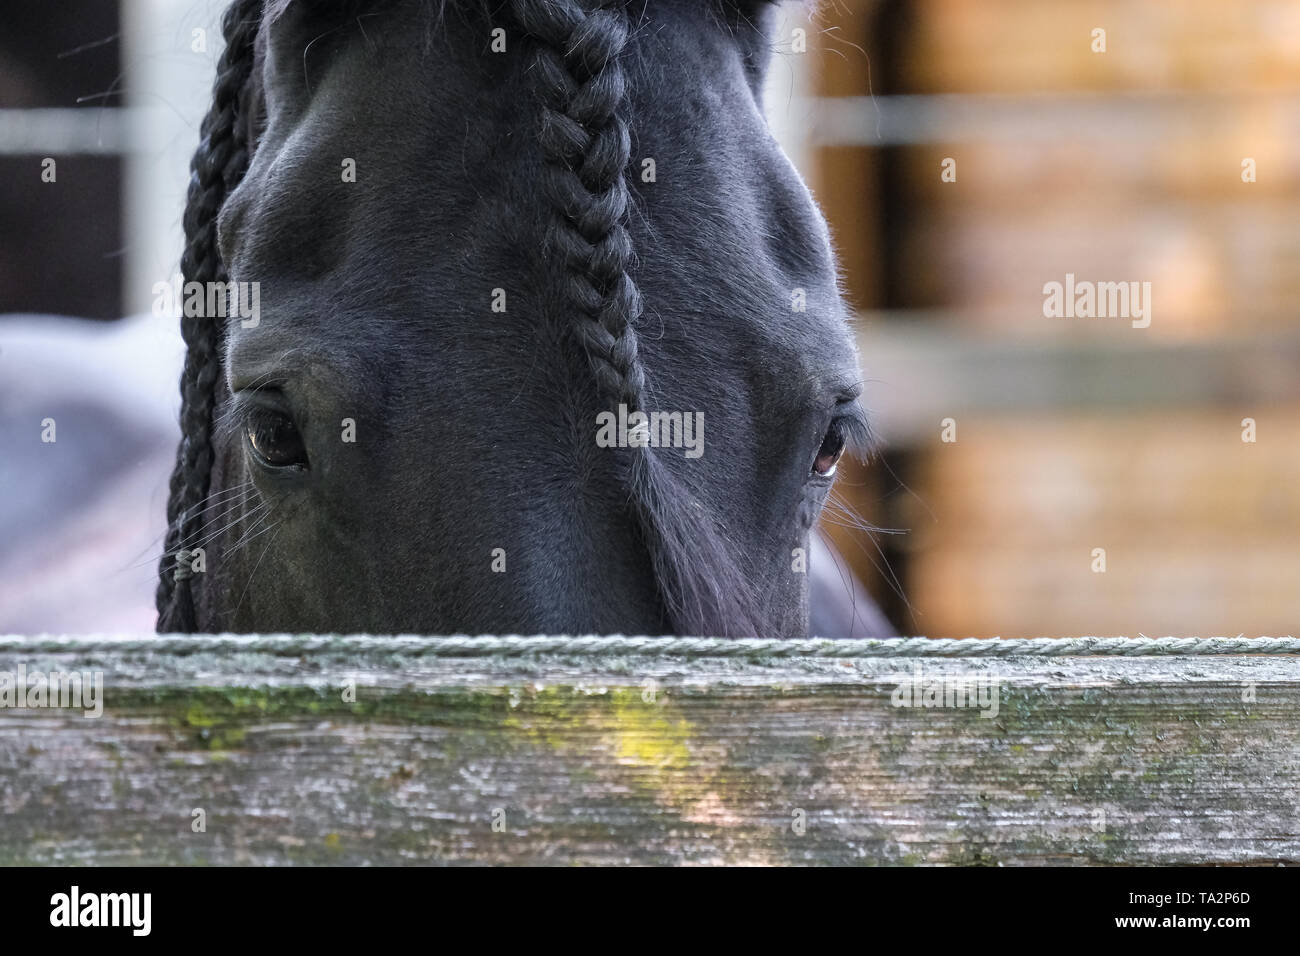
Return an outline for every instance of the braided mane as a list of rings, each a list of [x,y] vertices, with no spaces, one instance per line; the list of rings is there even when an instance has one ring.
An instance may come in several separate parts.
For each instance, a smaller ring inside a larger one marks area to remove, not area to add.
[[[539,252],[553,271],[563,271],[562,287],[572,338],[587,356],[602,402],[647,411],[645,372],[639,355],[636,323],[642,312],[641,296],[631,273],[635,258],[628,223],[631,200],[626,171],[632,150],[628,125],[628,77],[622,58],[631,30],[625,0],[510,0],[503,6],[527,46],[526,80],[541,107],[537,138],[543,159],[541,193],[547,209],[545,241]],[[752,588],[705,508],[645,445],[628,448],[627,489],[664,604],[678,632],[704,635],[757,634]],[[201,142],[194,158],[184,223],[187,243],[181,266],[186,281],[226,281],[226,272],[216,245],[216,216],[225,199],[247,170],[250,153],[239,108],[252,72],[255,41],[263,14],[274,17],[290,0],[235,0],[222,21],[227,45],[219,63],[212,107],[203,123]],[[208,318],[181,319],[188,352],[181,384],[183,438],[171,482],[168,531],[158,587],[159,631],[192,631],[196,626],[193,594],[175,552],[194,540],[202,526],[198,510],[208,493],[213,457],[211,434],[221,362],[219,325]]]
[[[185,282],[226,282],[228,277],[217,246],[216,226],[218,210],[248,169],[249,153],[239,109],[253,70],[254,46],[262,14],[262,0],[236,0],[225,12],[222,25],[226,45],[218,64],[212,104],[201,125],[199,146],[193,158],[183,221],[186,244],[180,263]],[[214,455],[212,445],[213,415],[221,369],[221,324],[201,316],[181,317],[181,330],[187,349],[181,381],[181,416],[182,438],[171,479],[167,511],[168,527],[156,596],[159,632],[190,632],[196,628],[194,600],[180,549],[194,542],[202,526],[198,511],[208,492]]]
[[[635,256],[627,225],[630,201],[626,175],[631,149],[627,122],[628,80],[621,56],[631,32],[625,0],[511,0],[511,12],[534,45],[528,76],[543,106],[539,140],[544,158],[543,191],[553,210],[546,247],[556,253],[565,269],[565,292],[574,312],[573,335],[585,350],[602,396],[613,406],[623,402],[630,411],[647,411],[645,374],[638,353],[636,322],[642,311],[641,297],[630,271]],[[702,505],[662,464],[650,446],[631,446],[630,491],[662,597],[677,629],[685,634],[757,634],[752,589]]]

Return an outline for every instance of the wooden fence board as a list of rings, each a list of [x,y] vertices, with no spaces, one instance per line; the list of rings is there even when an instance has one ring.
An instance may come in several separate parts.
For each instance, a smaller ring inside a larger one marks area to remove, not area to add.
[[[372,649],[342,652],[154,651],[91,640],[59,653],[10,640],[0,643],[0,674],[101,671],[103,716],[91,719],[72,709],[0,708],[0,862],[101,864],[700,863],[970,864],[1300,862],[1300,659],[1294,656],[1088,657],[998,659],[685,657],[655,653],[428,658],[376,638]],[[899,707],[897,688],[915,683],[983,679],[999,690],[980,707]],[[193,832],[195,809],[204,810],[206,831]]]

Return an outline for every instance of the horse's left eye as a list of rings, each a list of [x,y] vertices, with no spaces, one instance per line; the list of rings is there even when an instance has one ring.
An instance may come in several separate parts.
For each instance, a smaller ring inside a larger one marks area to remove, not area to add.
[[[275,468],[306,467],[307,459],[305,447],[301,436],[291,417],[281,412],[264,408],[255,410],[247,425],[248,442],[253,451],[266,465]]]
[[[820,477],[830,477],[835,474],[839,461],[845,449],[846,442],[843,425],[837,420],[831,423],[816,456],[813,466],[813,473]]]

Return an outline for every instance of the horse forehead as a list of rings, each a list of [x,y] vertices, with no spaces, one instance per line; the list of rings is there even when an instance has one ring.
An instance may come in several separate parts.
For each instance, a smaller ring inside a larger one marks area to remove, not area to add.
[[[649,4],[646,16],[665,15],[664,29],[638,29],[627,53],[635,61],[630,123],[636,145],[630,179],[637,200],[631,224],[641,262],[638,276],[651,307],[660,306],[666,321],[679,317],[685,334],[735,335],[768,354],[789,353],[786,372],[835,363],[848,342],[825,225],[800,180],[771,137],[751,93],[741,61],[716,25],[698,23],[691,4]],[[266,229],[265,244],[280,258],[294,243],[335,245],[383,251],[425,272],[435,269],[428,245],[452,235],[458,248],[472,247],[501,254],[513,233],[491,191],[461,178],[506,175],[505,153],[486,165],[469,153],[486,144],[475,133],[506,119],[465,116],[447,125],[458,97],[428,95],[448,80],[472,88],[477,80],[437,57],[421,56],[416,77],[409,64],[387,59],[381,68],[328,70],[348,81],[335,83],[322,71],[313,102],[268,149],[260,188],[247,190],[267,225],[284,221],[286,228]],[[333,164],[381,134],[384,149],[367,149],[356,184],[321,186],[340,177]],[[361,268],[374,257],[338,248],[332,260],[346,269]],[[390,33],[401,30],[407,15],[367,21],[372,41],[387,20]],[[641,158],[658,158],[658,182],[643,183],[638,175]],[[367,56],[366,45],[353,43],[336,67]],[[516,133],[527,128],[531,111],[515,108]],[[391,96],[397,73],[407,96]],[[663,69],[673,59],[694,69]],[[451,268],[443,278],[452,281],[461,273]],[[408,14],[419,5],[399,4]]]

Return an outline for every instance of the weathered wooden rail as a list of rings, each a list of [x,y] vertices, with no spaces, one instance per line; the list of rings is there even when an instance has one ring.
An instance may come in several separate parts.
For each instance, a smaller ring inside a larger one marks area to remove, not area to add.
[[[225,637],[201,638],[0,638],[0,763],[0,863],[863,863],[867,864],[1254,863],[1300,861],[1300,641],[1214,642],[739,642],[602,638],[598,639]],[[44,674],[102,674],[102,716],[84,717],[86,707],[13,706],[21,677],[29,694]]]

